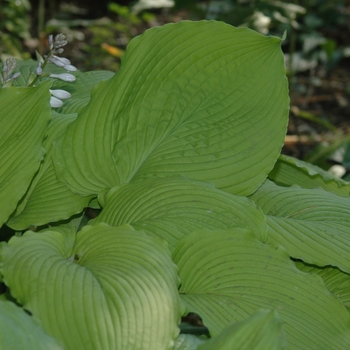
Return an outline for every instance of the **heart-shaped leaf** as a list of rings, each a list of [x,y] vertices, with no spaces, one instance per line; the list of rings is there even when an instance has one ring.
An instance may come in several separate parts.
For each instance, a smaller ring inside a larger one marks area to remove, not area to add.
[[[248,229],[255,233],[260,240],[266,240],[266,223],[263,213],[257,208],[253,202],[243,197],[233,195],[207,184],[194,181],[179,177],[181,178],[152,178],[142,181],[134,182],[112,189],[102,200],[103,209],[101,213],[92,223],[104,222],[114,226],[129,224],[138,229],[143,230],[151,235],[156,235],[166,240],[172,250],[176,245],[183,236],[200,229],[223,229],[235,227]]]
[[[81,112],[78,119],[68,127],[68,131],[57,145],[55,164],[61,177],[74,191],[83,195],[97,194],[102,190],[154,175],[162,177],[183,174],[192,179],[208,182],[233,194],[250,195],[263,181],[275,163],[283,143],[287,122],[289,101],[283,56],[279,38],[263,36],[246,28],[236,28],[220,22],[210,21],[193,22],[185,21],[153,28],[131,41],[122,60],[120,71],[107,82],[100,83],[93,91],[90,102]]]
[[[261,243],[253,234],[233,229],[225,232],[197,232],[183,238],[173,253],[173,259],[177,263],[181,280],[180,292],[188,310],[196,313],[202,317],[204,323],[208,328],[212,336],[218,336],[223,329],[234,322],[245,320],[260,309],[266,309],[277,310],[283,322],[283,327],[285,331],[288,349],[307,349],[311,350],[328,349],[347,349],[350,345],[350,317],[347,311],[335,296],[331,295],[323,283],[322,279],[314,275],[304,273],[297,269],[284,250],[271,245]]]
[[[2,271],[5,282],[18,302],[40,319],[47,333],[62,341],[68,349],[100,350],[117,349],[171,349],[179,330],[177,326],[182,313],[177,288],[178,279],[175,266],[165,244],[142,233],[134,231],[129,227],[113,228],[104,224],[93,227],[87,225],[76,236],[73,230],[59,228],[37,233],[28,231],[21,237],[13,237],[2,251],[3,258]]]

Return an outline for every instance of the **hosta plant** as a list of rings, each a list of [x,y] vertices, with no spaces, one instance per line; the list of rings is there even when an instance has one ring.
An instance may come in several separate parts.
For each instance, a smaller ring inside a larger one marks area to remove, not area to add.
[[[74,70],[68,62],[58,56],[65,41],[63,36],[50,41],[49,54],[34,61],[17,62],[10,73],[7,65],[0,96],[0,167],[1,267],[2,291],[0,307],[0,349],[119,349],[123,350],[172,349],[350,349],[350,217],[349,184],[309,164],[280,154],[288,120],[288,89],[280,38],[263,36],[251,30],[213,21],[185,22],[152,28],[130,42],[117,73],[98,71],[82,73]],[[188,313],[196,314],[208,331],[206,335],[187,334],[180,319]],[[63,74],[74,75],[75,79],[61,79]],[[86,211],[96,214],[88,221]]]

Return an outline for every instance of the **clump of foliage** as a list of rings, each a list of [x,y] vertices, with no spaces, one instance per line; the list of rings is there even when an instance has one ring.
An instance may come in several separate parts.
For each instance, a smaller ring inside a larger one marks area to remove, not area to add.
[[[30,2],[27,0],[0,0],[0,58],[4,58],[5,54],[9,52],[12,56],[21,57],[30,56],[22,53],[22,41],[27,40],[31,38],[30,31],[30,19],[28,13],[31,8]]]
[[[350,229],[349,184],[307,163],[280,154],[287,126],[289,104],[288,89],[280,38],[264,36],[246,28],[235,28],[220,22],[184,22],[151,29],[130,42],[118,72],[73,72],[76,79],[73,83],[42,76],[32,87],[25,87],[26,77],[39,66],[33,61],[18,62],[12,76],[13,86],[0,89],[1,151],[1,224],[16,231],[13,237],[1,243],[1,279],[7,287],[0,302],[1,348],[28,349],[261,349],[348,349],[350,345],[349,288],[350,258]],[[180,318],[189,312],[197,313],[208,330],[212,339],[179,333]],[[50,90],[68,90],[72,96],[54,111],[50,106]],[[87,207],[98,209],[101,213],[86,224],[83,215]],[[64,69],[48,65],[51,70]]]

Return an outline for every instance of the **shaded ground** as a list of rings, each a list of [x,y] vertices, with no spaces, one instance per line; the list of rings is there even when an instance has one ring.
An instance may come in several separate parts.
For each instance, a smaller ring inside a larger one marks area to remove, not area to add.
[[[330,143],[342,137],[343,135],[350,134],[350,59],[345,59],[331,71],[327,71],[321,67],[312,72],[297,75],[293,84],[291,84],[291,107],[290,120],[284,153],[289,154],[302,159],[319,143]]]

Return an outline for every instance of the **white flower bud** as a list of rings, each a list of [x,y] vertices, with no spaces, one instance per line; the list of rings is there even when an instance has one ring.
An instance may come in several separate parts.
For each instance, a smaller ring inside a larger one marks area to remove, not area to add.
[[[64,73],[60,74],[50,74],[50,77],[53,78],[57,78],[63,80],[63,81],[72,82],[76,80],[76,77],[74,75],[67,73]]]
[[[52,57],[57,60],[58,60],[64,64],[64,65],[68,65],[71,64],[70,60],[64,57],[59,57],[55,55],[52,56]]]
[[[77,69],[75,66],[68,64],[64,66],[65,67],[62,67],[68,71],[76,71]]]
[[[13,74],[11,78],[13,80],[20,76],[21,73],[19,72],[17,72]]]
[[[68,92],[64,90],[59,89],[53,90],[50,89],[49,92],[50,90],[51,95],[57,98],[62,99],[67,99],[71,97],[71,94]]]
[[[62,106],[63,104],[63,102],[59,99],[55,97],[51,96],[50,101],[50,106],[53,108],[58,108]]]
[[[65,63],[64,63],[60,60],[59,59],[54,57],[51,57],[47,60],[52,63],[59,67],[64,67],[65,65]]]
[[[41,66],[42,66],[41,62],[39,62],[37,67],[35,71],[36,75],[41,76],[43,72],[43,70]]]
[[[53,48],[53,35],[49,35],[48,37],[49,47],[51,51]]]
[[[66,45],[68,42],[67,40],[62,40],[60,41],[56,41],[55,46],[57,47],[55,48],[60,48]]]

